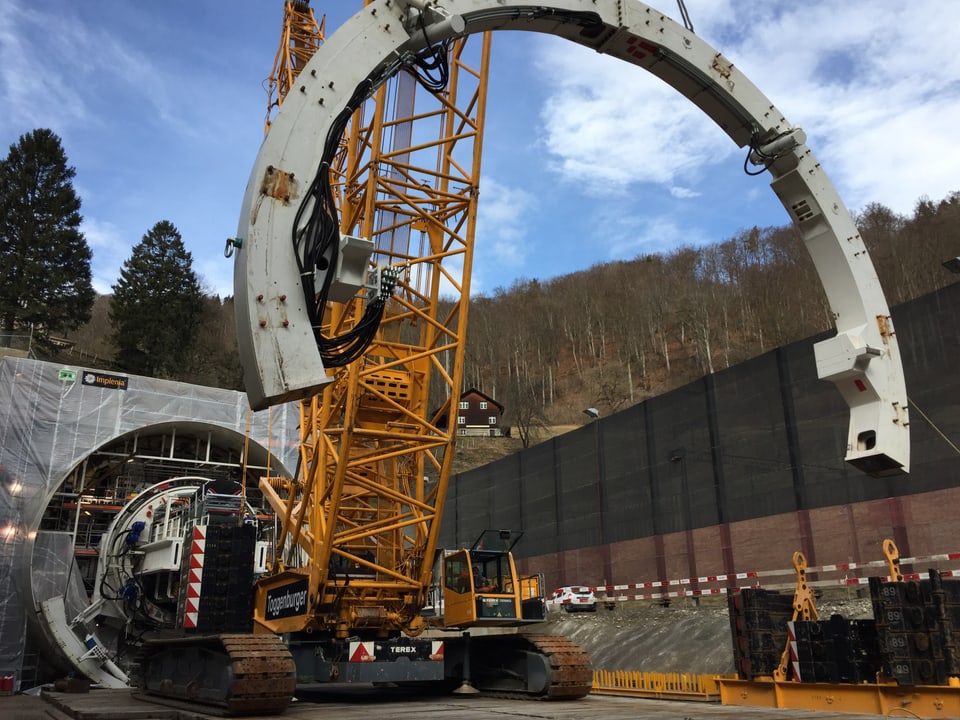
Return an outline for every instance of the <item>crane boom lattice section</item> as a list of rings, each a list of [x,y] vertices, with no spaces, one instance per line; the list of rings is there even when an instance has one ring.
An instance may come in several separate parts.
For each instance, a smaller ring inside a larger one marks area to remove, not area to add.
[[[370,266],[401,268],[398,286],[386,306],[377,334],[360,361],[333,370],[333,381],[301,404],[301,477],[298,483],[273,494],[275,506],[285,521],[280,536],[284,566],[303,565],[318,590],[319,609],[335,607],[348,614],[337,627],[376,626],[415,632],[428,587],[451,463],[462,372],[490,44],[489,34],[471,40],[458,39],[446,49],[447,81],[442,88],[427,92],[412,74],[402,73],[381,87],[353,114],[331,170],[331,183],[341,219],[341,234],[371,239],[374,248]],[[321,333],[328,338],[349,334],[363,319],[366,296],[343,303],[328,303]]]
[[[300,72],[324,41],[325,35],[325,18],[318,22],[308,0],[286,0],[284,6],[283,27],[281,41],[267,85],[268,103],[264,129],[267,133],[271,124],[274,111],[280,107]]]

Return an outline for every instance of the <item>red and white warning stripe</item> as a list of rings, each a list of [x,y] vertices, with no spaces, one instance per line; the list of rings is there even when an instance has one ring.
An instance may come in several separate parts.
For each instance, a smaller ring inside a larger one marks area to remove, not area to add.
[[[792,680],[795,682],[800,682],[801,678],[797,644],[794,621],[788,621],[787,626],[789,654],[792,671]]]
[[[372,662],[376,660],[375,651],[375,646],[374,642],[366,641],[352,641],[349,645],[349,662]]]
[[[743,587],[760,587],[759,579],[795,575],[795,568],[700,576],[694,579],[690,578],[577,588],[581,590],[604,594],[600,599],[604,601],[656,600],[687,597],[696,597],[727,594],[728,590]],[[806,568],[807,575],[818,573],[845,572],[870,568],[886,568],[889,564],[885,560],[862,563],[850,563],[830,564]],[[960,553],[945,553],[899,559],[900,566],[946,562],[960,560]],[[869,577],[843,577],[843,578],[809,581],[808,586],[815,587],[848,586],[865,585],[869,583]],[[771,590],[792,589],[796,586],[792,581],[773,584],[765,583],[761,586]],[[926,573],[903,573],[903,579],[907,582],[926,578]],[[669,588],[688,588],[665,592],[639,593],[629,593],[625,591]],[[960,569],[939,571],[942,577],[960,577]],[[721,582],[730,583],[730,587],[702,588],[698,585]],[[743,583],[744,580],[755,580],[750,583]]]
[[[201,592],[205,547],[206,526],[195,526],[192,533],[188,568],[187,586],[183,627],[195,630],[197,626]]]

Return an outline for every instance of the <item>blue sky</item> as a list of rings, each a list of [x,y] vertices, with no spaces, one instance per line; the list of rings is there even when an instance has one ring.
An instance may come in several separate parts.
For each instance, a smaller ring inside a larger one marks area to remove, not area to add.
[[[223,257],[224,238],[234,235],[247,177],[261,141],[266,104],[264,85],[278,47],[283,4],[278,0],[132,2],[128,0],[3,0],[0,11],[0,152],[37,127],[48,127],[61,136],[82,202],[83,230],[93,251],[94,288],[107,294],[132,248],[158,220],[171,220],[180,231],[207,289],[223,296],[232,294],[232,262]],[[748,178],[742,173],[743,153],[689,103],[642,71],[553,38],[514,33],[494,35],[490,98],[484,149],[474,291],[488,294],[521,278],[546,279],[612,260],[727,239],[746,227],[786,224],[788,218],[763,177]],[[731,59],[808,137],[808,142],[852,211],[876,201],[908,215],[921,195],[937,200],[960,187],[960,53],[960,2],[875,0],[875,1],[685,0],[697,34]],[[328,34],[363,5],[361,0],[312,0],[318,17],[326,12]],[[659,1],[657,8],[677,18],[676,2]]]

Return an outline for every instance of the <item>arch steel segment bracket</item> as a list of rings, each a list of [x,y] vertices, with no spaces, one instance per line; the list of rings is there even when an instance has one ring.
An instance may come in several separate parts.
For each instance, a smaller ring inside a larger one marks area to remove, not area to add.
[[[416,51],[452,36],[496,30],[517,30],[554,34],[645,69],[683,94],[770,172],[774,190],[801,233],[818,272],[836,323],[837,335],[814,346],[819,376],[834,383],[851,409],[845,460],[872,476],[906,472],[909,467],[908,404],[898,344],[886,302],[871,261],[849,213],[820,164],[806,145],[806,138],[735,65],[699,37],[655,9],[634,0],[551,0],[538,4],[516,0],[376,0],[340,27],[307,64],[278,114],[256,160],[244,199],[238,233],[243,242],[236,252],[235,285],[240,346],[250,404],[256,408],[311,395],[327,381],[306,314],[290,237],[300,195],[320,166],[328,128],[364,80],[377,86],[404,67]]]

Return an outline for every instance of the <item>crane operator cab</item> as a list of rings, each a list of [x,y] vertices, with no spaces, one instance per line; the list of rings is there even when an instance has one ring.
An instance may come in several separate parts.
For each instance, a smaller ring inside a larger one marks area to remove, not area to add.
[[[443,597],[444,601],[443,624],[447,627],[512,626],[545,620],[543,574],[519,578],[511,551],[523,532],[488,530],[483,533],[469,550],[458,550],[446,555],[443,560]]]

